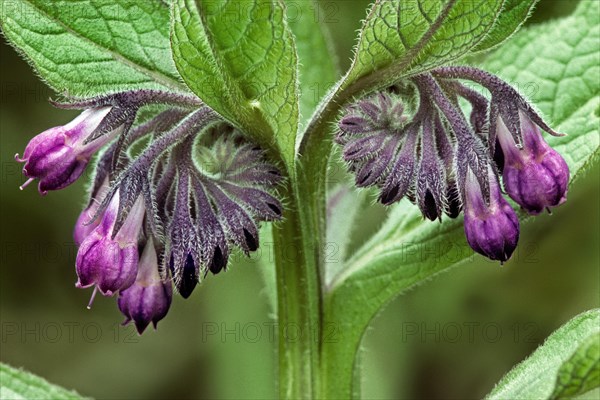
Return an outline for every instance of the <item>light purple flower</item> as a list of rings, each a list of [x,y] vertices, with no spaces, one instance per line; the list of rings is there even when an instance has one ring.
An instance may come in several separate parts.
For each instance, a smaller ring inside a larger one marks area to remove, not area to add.
[[[104,214],[100,223],[83,241],[78,252],[76,262],[76,269],[79,280],[75,285],[79,288],[85,288],[96,285],[103,294],[109,296],[120,290],[126,289],[134,283],[136,276],[139,257],[138,252],[138,239],[143,221],[145,210],[143,200],[141,196],[136,200],[121,228],[113,235],[119,207],[119,192],[117,191],[111,200]]]
[[[142,334],[151,321],[155,329],[158,322],[166,316],[172,300],[172,285],[170,279],[163,279],[160,277],[156,251],[152,239],[149,239],[142,254],[138,267],[137,277],[134,284],[128,288],[120,292],[118,300],[118,305],[121,312],[125,315],[126,319],[123,323],[124,325],[133,320],[139,334]]]
[[[26,183],[21,186],[21,190],[35,179],[39,179],[38,189],[41,194],[45,194],[50,190],[59,190],[73,183],[80,177],[93,154],[118,134],[119,128],[86,144],[86,140],[98,127],[110,111],[112,107],[101,107],[86,110],[67,125],[51,128],[34,137],[26,147],[23,156],[16,155],[15,159],[20,162],[25,162],[22,173],[29,178]]]
[[[500,118],[497,124],[497,135],[504,157],[503,179],[505,189],[509,196],[529,213],[535,215],[546,209],[560,205],[566,201],[570,172],[564,159],[546,143],[542,136],[540,128],[524,113],[520,110],[519,114],[521,130],[523,135],[523,146],[520,150],[514,141],[513,136]]]
[[[488,205],[485,199],[475,174],[469,170],[465,185],[464,228],[468,243],[473,250],[493,260],[504,262],[510,258],[517,245],[519,236],[519,222],[516,213],[503,197],[496,177],[490,167],[489,176],[490,197]]]

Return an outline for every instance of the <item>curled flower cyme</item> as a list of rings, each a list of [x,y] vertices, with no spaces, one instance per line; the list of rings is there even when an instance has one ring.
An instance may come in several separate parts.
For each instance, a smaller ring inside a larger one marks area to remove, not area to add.
[[[79,248],[76,259],[77,288],[94,287],[93,299],[97,291],[108,297],[119,292],[118,307],[128,320],[132,320],[141,334],[151,321],[155,326],[166,314],[170,306],[173,286],[185,298],[189,297],[200,280],[210,272],[216,274],[226,269],[231,252],[237,247],[247,254],[259,248],[259,224],[263,221],[276,221],[282,217],[283,208],[275,190],[282,178],[277,168],[267,160],[266,152],[222,119],[196,97],[152,90],[138,90],[85,99],[74,99],[55,105],[69,109],[84,109],[80,116],[67,125],[50,129],[33,138],[18,161],[25,162],[24,173],[29,179],[23,187],[38,177],[40,193],[64,188],[78,179],[94,154],[99,152],[87,205],[78,218],[73,235]],[[138,120],[139,111],[155,104],[163,107],[160,112],[151,109],[152,117]],[[147,144],[141,150],[131,151],[140,142]]]
[[[343,147],[343,156],[359,187],[376,187],[379,192],[378,200],[387,206],[405,197],[417,205],[425,218],[441,221],[443,214],[455,219],[463,210],[466,239],[474,250],[493,260],[507,261],[516,248],[519,235],[519,223],[515,212],[503,196],[498,175],[501,170],[505,190],[514,201],[531,215],[561,204],[566,200],[569,171],[564,159],[546,143],[541,134],[542,130],[559,137],[516,90],[496,76],[472,67],[441,67],[408,79],[417,94],[418,105],[412,108],[409,101],[396,94],[394,88],[361,99],[347,107],[338,125],[337,143]],[[490,99],[463,84],[464,80],[480,85],[490,93]],[[468,117],[461,107],[459,98],[470,104],[470,113]]]
[[[179,163],[175,168],[178,185],[168,190],[173,195],[157,202],[164,206],[165,214],[172,216],[166,226],[168,232],[165,253],[165,267],[171,270],[176,289],[186,298],[190,295],[200,277],[210,271],[215,274],[225,269],[232,247],[239,247],[245,254],[257,250],[259,243],[257,223],[261,221],[274,221],[281,218],[282,207],[273,190],[282,178],[276,168],[265,161],[264,151],[243,139],[238,131],[221,127],[209,132],[197,142],[184,141],[173,150]],[[163,168],[168,175],[169,165]]]

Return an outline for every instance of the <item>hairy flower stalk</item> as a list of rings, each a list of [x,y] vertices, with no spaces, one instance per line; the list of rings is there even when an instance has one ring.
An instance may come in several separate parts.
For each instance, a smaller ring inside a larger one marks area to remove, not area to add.
[[[40,178],[39,190],[42,194],[68,186],[79,178],[94,154],[100,152],[94,167],[94,177],[90,190],[90,200],[76,222],[73,238],[79,247],[76,263],[77,288],[93,287],[107,297],[119,292],[118,306],[128,322],[133,320],[140,335],[151,321],[154,325],[165,316],[171,303],[172,283],[183,297],[189,297],[199,281],[210,272],[216,274],[227,268],[230,253],[238,246],[246,255],[259,247],[258,228],[260,222],[281,219],[282,207],[275,190],[281,179],[278,169],[267,161],[265,152],[194,97],[161,91],[139,90],[57,104],[61,108],[86,109],[74,121],[62,127],[53,128],[32,139],[19,161],[25,162],[24,173],[29,179]],[[164,110],[145,120],[139,120],[139,110],[150,105],[161,105]],[[148,144],[138,152],[130,150],[141,140]]]
[[[359,187],[375,186],[380,190],[379,201],[388,206],[405,197],[418,206],[425,218],[441,221],[443,213],[455,219],[463,210],[465,233],[468,242],[473,249],[491,259],[503,262],[510,258],[517,245],[519,234],[519,222],[515,212],[503,196],[499,179],[500,173],[507,194],[528,213],[535,214],[563,203],[566,199],[569,170],[563,158],[543,140],[541,129],[558,137],[527,101],[511,86],[492,74],[470,67],[443,67],[414,77],[409,80],[418,94],[418,106],[412,111],[405,99],[388,90],[371,95],[348,106],[340,121],[336,142],[343,146],[343,156]],[[484,88],[490,93],[490,99],[464,84],[465,80]],[[471,104],[468,118],[461,106],[461,98]]]

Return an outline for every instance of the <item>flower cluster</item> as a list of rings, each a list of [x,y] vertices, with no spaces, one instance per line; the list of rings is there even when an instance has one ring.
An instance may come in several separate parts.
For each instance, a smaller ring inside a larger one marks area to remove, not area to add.
[[[475,251],[493,260],[507,261],[518,244],[519,223],[516,213],[504,197],[499,177],[502,176],[504,192],[527,212],[534,215],[563,203],[566,199],[569,170],[563,158],[544,141],[541,130],[556,136],[561,136],[549,127],[525,99],[510,85],[493,75],[472,67],[443,67],[414,77],[407,82],[358,101],[348,107],[340,122],[336,142],[343,146],[343,157],[354,174],[359,187],[376,186],[379,190],[379,202],[389,205],[405,197],[418,206],[424,216],[431,220],[441,219],[443,214],[455,219],[463,211],[466,240]],[[490,99],[467,85],[462,81],[469,81],[489,91]],[[404,101],[414,91],[417,105]],[[464,111],[470,109],[468,117]]]
[[[233,248],[237,247],[247,254],[258,249],[258,223],[281,219],[282,207],[274,192],[281,179],[278,169],[267,161],[265,152],[194,97],[149,90],[138,90],[60,104],[59,107],[86,110],[69,124],[47,130],[32,139],[18,161],[24,162],[23,173],[29,178],[22,188],[35,179],[39,179],[39,190],[42,194],[68,186],[80,177],[95,153],[99,153],[88,204],[79,217],[74,230],[74,239],[79,248],[76,260],[77,288],[94,287],[93,298],[97,291],[106,296],[118,295],[118,307],[126,317],[125,323],[133,321],[140,334],[151,322],[155,325],[167,314],[172,298],[172,284],[185,299],[191,294],[198,282],[210,272],[216,274],[225,269]]]

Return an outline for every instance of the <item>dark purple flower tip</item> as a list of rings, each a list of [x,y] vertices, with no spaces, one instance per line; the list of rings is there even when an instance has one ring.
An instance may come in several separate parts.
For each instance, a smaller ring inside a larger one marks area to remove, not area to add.
[[[76,222],[73,235],[76,246],[80,246],[84,240],[100,223],[102,218],[102,214],[98,215],[95,219],[93,219],[97,212],[99,207],[109,190],[109,183],[108,178],[106,178],[92,198],[89,204],[81,213]]]
[[[497,179],[490,168],[490,202],[486,204],[479,182],[473,173],[469,171],[465,185],[464,218],[464,228],[467,240],[472,249],[492,260],[507,261],[511,256],[517,245],[519,236],[519,222],[516,214],[512,208],[502,196]]]
[[[209,269],[213,274],[217,274],[226,268],[227,262],[227,254],[222,250],[220,246],[216,246],[213,251],[213,253],[209,265]]]
[[[498,140],[496,140],[496,144],[494,148],[493,160],[496,166],[499,173],[502,174],[504,170],[505,161],[504,156],[504,152],[503,154],[502,148]]]
[[[96,284],[103,295],[110,296],[120,290],[126,289],[133,284],[135,280],[139,256],[138,251],[138,239],[145,211],[141,196],[136,202],[123,225],[112,240],[111,239],[119,205],[119,194],[117,191],[111,200],[109,205],[104,214],[100,223],[83,241],[79,249],[76,260],[76,269],[78,277],[77,288],[86,288]]]
[[[170,267],[171,273],[175,274],[175,284],[180,295],[185,299],[189,298],[197,285],[199,280],[197,264],[194,259],[191,253],[188,253],[185,257],[184,262],[175,264],[173,258],[171,258]]]
[[[17,161],[24,162],[23,173],[29,178],[25,184],[21,186],[21,190],[36,178],[40,180],[38,188],[41,194],[45,194],[50,190],[59,190],[75,182],[82,174],[92,155],[114,137],[118,130],[114,131],[112,135],[107,135],[85,145],[86,138],[94,132],[111,109],[111,107],[102,107],[95,109],[89,109],[85,111],[67,125],[52,128],[43,132],[32,139],[26,147],[23,157],[15,156]]]
[[[448,183],[446,194],[447,203],[444,211],[447,216],[453,219],[457,218],[460,214],[462,210],[462,204],[460,200],[459,191],[457,186],[455,182],[451,180]]]
[[[158,322],[166,316],[172,300],[172,287],[170,279],[161,279],[159,272],[157,256],[152,240],[149,240],[146,245],[141,256],[137,270],[137,276],[134,283],[127,289],[120,291],[117,305],[126,318],[124,325],[133,320],[139,334],[141,334],[152,321],[155,330]]]
[[[443,163],[440,159],[436,148],[434,126],[431,120],[423,125],[418,173],[417,173],[415,197],[416,202],[424,216],[432,221],[441,218],[446,200],[446,173]]]
[[[514,201],[530,214],[535,215],[546,209],[560,205],[566,201],[570,171],[564,159],[544,141],[539,128],[521,111],[521,127],[523,134],[523,148],[518,149],[510,133],[500,120],[498,124],[498,139],[504,155],[505,161],[503,171],[503,177],[505,190]]]

